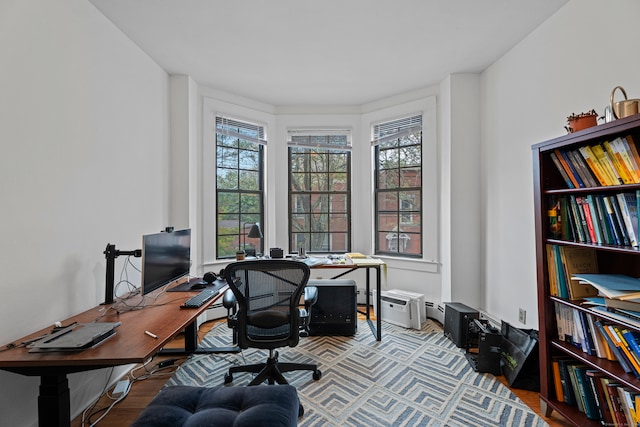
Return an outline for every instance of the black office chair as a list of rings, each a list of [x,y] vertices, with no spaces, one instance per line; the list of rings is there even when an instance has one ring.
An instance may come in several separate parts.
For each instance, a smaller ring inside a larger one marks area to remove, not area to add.
[[[286,346],[293,347],[299,343],[300,329],[304,330],[308,320],[308,310],[299,308],[300,299],[304,292],[310,273],[309,267],[301,262],[289,260],[276,260],[269,259],[244,261],[233,263],[226,267],[224,276],[237,303],[238,308],[235,313],[231,312],[228,319],[229,326],[234,328],[234,335],[240,348],[269,349],[269,357],[265,363],[231,367],[223,380],[225,384],[232,383],[234,373],[245,372],[258,374],[248,385],[259,385],[266,381],[270,384],[288,384],[282,373],[300,370],[312,370],[314,380],[321,379],[321,373],[316,364],[278,363],[278,353],[275,349]]]

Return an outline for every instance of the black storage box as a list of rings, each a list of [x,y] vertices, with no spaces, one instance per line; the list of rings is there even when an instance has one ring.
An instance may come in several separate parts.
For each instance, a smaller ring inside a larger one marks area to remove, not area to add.
[[[467,343],[467,335],[469,322],[474,319],[479,319],[479,312],[461,303],[454,302],[445,303],[445,311],[444,334],[455,343],[457,347],[464,348]]]
[[[482,373],[490,373],[497,376],[501,374],[501,347],[502,337],[497,328],[492,327],[487,320],[474,319],[469,322],[467,336],[466,351],[465,355],[474,371]]]
[[[317,301],[311,308],[311,313],[309,327],[309,331],[310,335],[320,336],[327,335],[348,336],[355,335],[357,328],[357,288],[355,280],[337,279],[329,279],[325,280],[309,280],[307,286],[315,286],[318,290],[318,297]]]

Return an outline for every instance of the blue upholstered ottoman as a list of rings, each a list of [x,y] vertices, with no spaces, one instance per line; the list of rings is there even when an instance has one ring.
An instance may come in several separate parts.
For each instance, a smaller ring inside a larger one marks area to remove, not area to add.
[[[160,427],[231,426],[236,427],[253,426],[297,426],[299,401],[296,389],[289,385],[258,385],[260,386],[242,387],[238,386],[228,387],[223,386],[211,388],[188,386],[175,386],[164,388],[143,411],[133,423],[131,427]]]

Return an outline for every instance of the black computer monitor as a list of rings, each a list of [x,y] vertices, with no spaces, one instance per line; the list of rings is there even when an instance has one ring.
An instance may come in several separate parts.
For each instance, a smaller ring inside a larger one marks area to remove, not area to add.
[[[142,267],[141,294],[144,295],[189,274],[190,270],[190,255],[191,233],[190,229],[156,233],[143,236],[142,255]]]

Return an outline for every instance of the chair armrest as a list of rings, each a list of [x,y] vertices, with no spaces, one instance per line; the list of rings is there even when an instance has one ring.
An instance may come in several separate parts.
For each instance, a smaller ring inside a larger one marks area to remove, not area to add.
[[[308,308],[316,303],[318,298],[318,288],[314,286],[306,286],[304,292],[304,298],[305,308],[309,309]]]
[[[222,303],[224,307],[228,310],[230,310],[234,308],[236,304],[236,298],[232,291],[229,288],[224,294]]]
[[[235,326],[237,325],[236,310],[237,301],[235,296],[229,288],[224,294],[222,304],[227,310],[227,323],[228,327],[235,330]],[[234,343],[236,342],[234,337]]]

